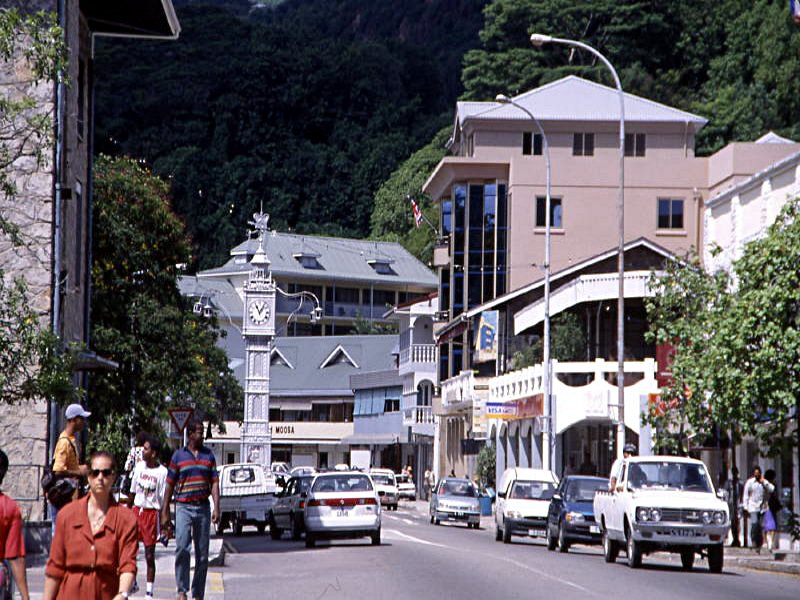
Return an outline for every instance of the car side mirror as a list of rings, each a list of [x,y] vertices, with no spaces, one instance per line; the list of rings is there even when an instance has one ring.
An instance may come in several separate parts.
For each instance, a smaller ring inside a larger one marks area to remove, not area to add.
[[[502,491],[498,491],[500,492],[497,492],[497,497],[501,498],[505,498],[506,497],[506,493]]]
[[[555,493],[551,496],[551,500],[560,501],[562,500],[562,498],[561,494],[557,493]]]
[[[726,494],[724,490],[717,490],[716,495],[719,499],[724,500],[726,500]]]
[[[616,486],[616,490],[617,492],[621,492],[625,491],[625,487],[621,484]]]
[[[300,493],[300,498],[307,498],[308,494],[308,492],[304,491]]]

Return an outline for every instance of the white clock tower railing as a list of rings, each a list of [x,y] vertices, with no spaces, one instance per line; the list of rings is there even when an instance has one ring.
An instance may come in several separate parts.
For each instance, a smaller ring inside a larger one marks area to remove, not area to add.
[[[311,321],[316,323],[322,316],[322,309],[318,298],[310,292],[288,293],[277,287],[270,272],[270,263],[264,248],[268,227],[269,215],[259,212],[250,223],[258,233],[258,248],[250,262],[251,270],[243,288],[244,304],[242,334],[245,344],[246,369],[244,397],[244,414],[241,438],[241,458],[243,462],[257,463],[267,468],[271,466],[271,438],[269,416],[271,351],[276,332],[276,292],[288,297],[299,297],[301,301],[298,310],[307,296],[316,305],[310,314]]]

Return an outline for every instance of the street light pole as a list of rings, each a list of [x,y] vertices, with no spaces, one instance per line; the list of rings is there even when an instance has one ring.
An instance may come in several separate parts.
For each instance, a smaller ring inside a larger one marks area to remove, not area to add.
[[[612,74],[618,94],[619,102],[619,184],[617,210],[618,214],[618,296],[617,319],[617,348],[618,370],[617,382],[618,390],[618,414],[617,457],[622,459],[622,451],[625,444],[624,368],[624,165],[625,131],[624,95],[620,81],[616,71],[609,61],[598,51],[587,44],[574,40],[558,38],[547,35],[534,33],[530,37],[530,42],[538,48],[547,43],[553,43],[576,47],[587,51],[599,59]]]
[[[543,430],[543,451],[542,462],[545,469],[552,470],[552,454],[551,450],[553,430],[552,389],[552,371],[550,329],[550,302],[551,206],[551,165],[549,147],[547,137],[540,123],[533,113],[506,95],[500,94],[496,96],[496,102],[512,105],[526,114],[533,122],[541,136],[546,169],[545,222],[544,296],[543,349],[543,376],[544,400],[543,412],[547,418],[547,428]]]

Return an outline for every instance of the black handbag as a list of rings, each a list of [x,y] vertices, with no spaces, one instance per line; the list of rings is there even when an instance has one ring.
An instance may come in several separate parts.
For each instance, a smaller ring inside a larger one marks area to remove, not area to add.
[[[54,458],[50,465],[45,467],[40,483],[47,500],[57,509],[61,508],[72,500],[75,492],[78,487],[78,481],[72,477],[63,475],[58,472],[53,472]],[[77,448],[71,443],[73,449],[77,455]]]

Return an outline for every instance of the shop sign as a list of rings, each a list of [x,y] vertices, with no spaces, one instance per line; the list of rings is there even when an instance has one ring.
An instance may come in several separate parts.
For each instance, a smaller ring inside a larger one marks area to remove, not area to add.
[[[515,402],[510,403],[494,402],[486,402],[486,414],[487,418],[504,419],[514,419],[517,415],[517,407]]]
[[[515,402],[516,408],[516,414],[515,419],[527,419],[543,415],[543,394],[535,394],[535,395],[522,399],[520,399]]]

